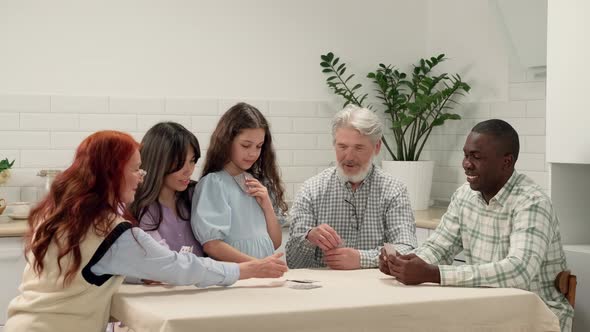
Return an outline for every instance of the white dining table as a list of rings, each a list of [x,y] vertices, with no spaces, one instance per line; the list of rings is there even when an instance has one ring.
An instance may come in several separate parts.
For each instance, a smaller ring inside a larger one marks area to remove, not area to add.
[[[524,290],[505,288],[457,288],[426,284],[417,286],[406,286],[375,269],[340,271],[324,269],[292,269],[279,279],[253,279],[240,281],[229,287],[211,287],[202,289],[192,286],[175,287],[171,286],[123,285],[112,299],[111,315],[114,319],[122,322],[135,332],[149,331],[170,332],[199,331],[241,331],[423,331],[559,331],[559,321],[536,294]],[[299,289],[303,284],[287,280],[307,280],[315,281],[312,285],[321,286],[313,289]]]

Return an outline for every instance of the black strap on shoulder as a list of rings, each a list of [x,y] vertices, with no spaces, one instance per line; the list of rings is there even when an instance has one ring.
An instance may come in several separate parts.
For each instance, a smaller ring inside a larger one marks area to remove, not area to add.
[[[110,279],[114,275],[108,274],[100,275],[96,275],[91,271],[91,267],[98,263],[114,243],[124,232],[132,227],[131,223],[127,222],[121,222],[110,232],[99,246],[94,254],[86,266],[82,270],[82,276],[88,283],[100,286]]]

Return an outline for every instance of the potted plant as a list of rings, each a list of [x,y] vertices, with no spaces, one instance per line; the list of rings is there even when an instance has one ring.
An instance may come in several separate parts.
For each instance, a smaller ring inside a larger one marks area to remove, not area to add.
[[[450,76],[446,73],[436,74],[432,69],[445,60],[445,54],[428,59],[420,59],[409,76],[390,65],[379,64],[376,70],[366,75],[375,83],[376,98],[381,101],[381,108],[392,131],[393,143],[391,146],[386,138],[382,136],[382,141],[392,160],[383,162],[383,168],[391,172],[408,186],[413,208],[419,210],[428,208],[434,161],[420,161],[421,153],[434,127],[443,125],[446,120],[461,120],[460,115],[451,112],[453,106],[457,104],[456,97],[469,92],[470,86],[457,74]],[[376,108],[368,102],[368,93],[360,93],[361,83],[354,84],[351,80],[355,74],[346,74],[347,65],[331,52],[321,56],[322,71],[328,76],[326,82],[333,92],[344,99],[344,106],[351,104],[372,109]]]
[[[6,182],[10,175],[9,169],[12,167],[15,161],[10,162],[7,158],[3,160],[0,160],[0,185]],[[4,199],[0,198],[0,214],[4,213],[3,212],[6,207],[6,202]]]

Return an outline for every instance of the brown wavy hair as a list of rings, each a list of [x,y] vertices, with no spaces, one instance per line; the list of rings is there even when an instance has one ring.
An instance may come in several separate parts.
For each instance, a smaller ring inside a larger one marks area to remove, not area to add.
[[[265,138],[261,150],[260,156],[248,171],[257,179],[266,185],[275,204],[279,207],[282,212],[286,212],[288,208],[284,198],[284,188],[280,176],[276,162],[276,157],[273,145],[271,132],[267,121],[260,111],[253,106],[246,103],[238,103],[225,112],[219,121],[211,137],[205,160],[201,178],[208,174],[222,170],[229,161],[233,141],[240,132],[245,129],[255,129],[262,128],[265,132]]]
[[[86,138],[78,147],[72,165],[56,177],[46,197],[30,212],[29,229],[25,239],[25,254],[31,253],[34,258],[33,269],[39,276],[44,268],[44,258],[52,241],[58,248],[57,262],[61,275],[63,271],[61,261],[65,257],[71,257],[64,278],[64,285],[70,284],[81,264],[80,244],[91,229],[99,236],[106,236],[111,230],[116,217],[122,213],[127,220],[133,220],[131,215],[127,212],[120,196],[120,189],[124,183],[124,168],[140,145],[128,134],[116,131],[99,131]]]

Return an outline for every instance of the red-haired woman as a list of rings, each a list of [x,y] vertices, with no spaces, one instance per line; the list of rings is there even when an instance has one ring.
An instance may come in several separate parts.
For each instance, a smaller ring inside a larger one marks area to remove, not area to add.
[[[286,270],[286,266],[276,255],[263,260],[241,264],[219,262],[186,253],[178,253],[166,249],[141,230],[130,223],[131,218],[126,212],[125,205],[133,201],[135,192],[145,173],[140,167],[139,144],[129,134],[113,131],[100,131],[86,138],[78,148],[73,164],[56,178],[47,197],[31,212],[29,220],[30,230],[25,239],[27,260],[19,295],[9,305],[7,322],[3,332],[28,331],[104,331],[109,317],[111,297],[123,281],[124,276],[154,280],[177,285],[195,284],[200,287],[215,285],[229,285],[240,279],[255,277],[280,277]]]

